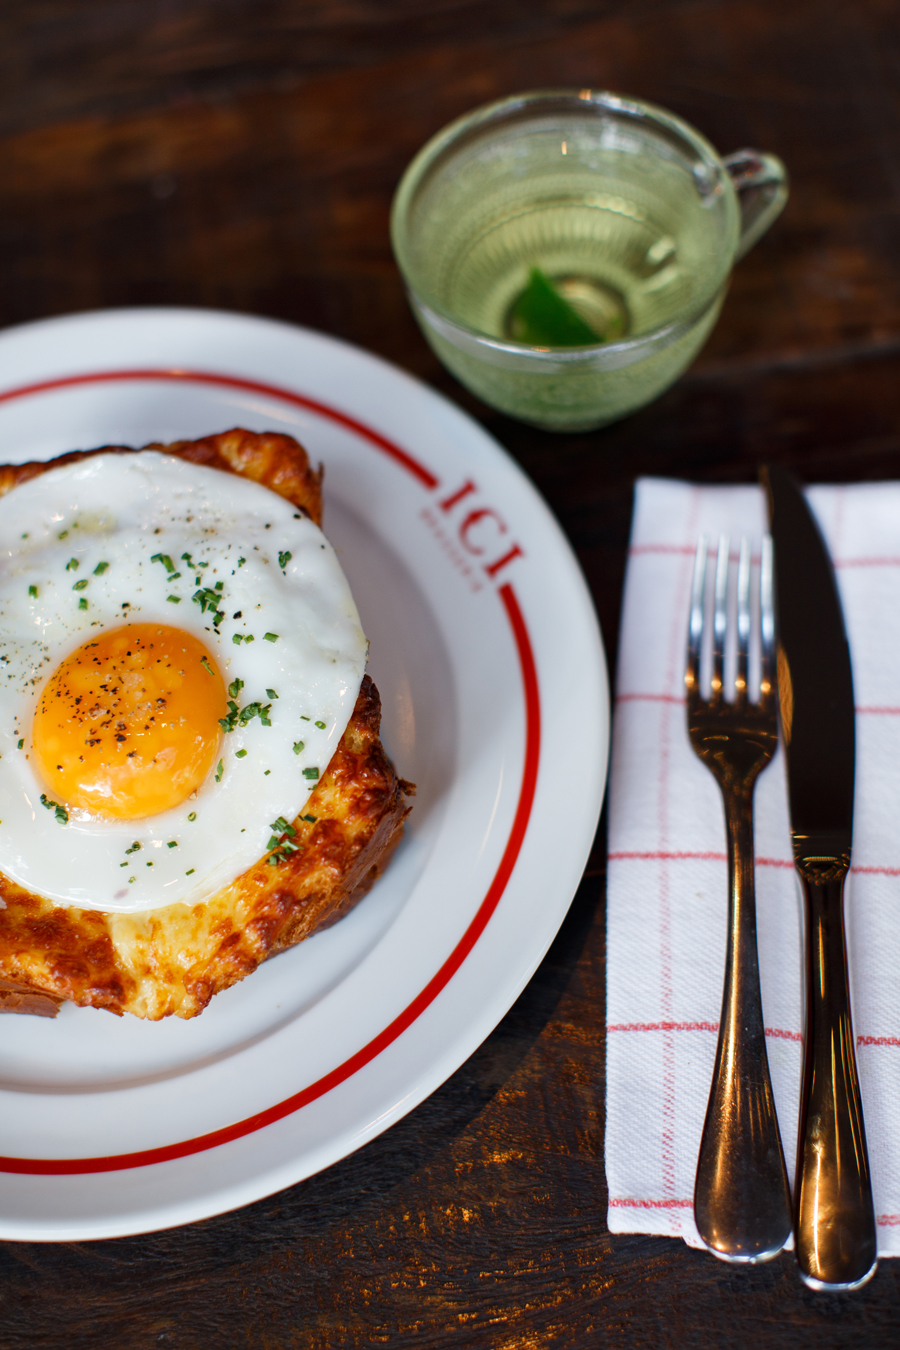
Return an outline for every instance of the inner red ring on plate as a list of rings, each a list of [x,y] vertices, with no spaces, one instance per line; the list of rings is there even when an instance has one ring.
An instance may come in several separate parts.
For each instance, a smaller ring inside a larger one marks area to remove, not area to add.
[[[403,1033],[438,996],[474,948],[503,895],[524,841],[534,800],[540,752],[541,716],[538,682],[531,640],[513,587],[505,582],[497,589],[512,630],[520,662],[526,711],[525,753],[518,802],[513,822],[497,871],[471,923],[439,970],[399,1016],[352,1057],[312,1084],[279,1103],[234,1124],[188,1140],[143,1151],[90,1158],[49,1160],[0,1156],[0,1172],[39,1175],[70,1175],[116,1171],[157,1164],[211,1149],[254,1132],[293,1113],[332,1090],[377,1057]],[[330,406],[277,386],[229,375],[179,369],[137,369],[88,373],[39,382],[0,393],[0,402],[83,384],[135,380],[178,380],[238,389],[268,395],[311,411],[350,430],[382,452],[430,491],[440,485],[437,477],[407,451],[365,424]]]

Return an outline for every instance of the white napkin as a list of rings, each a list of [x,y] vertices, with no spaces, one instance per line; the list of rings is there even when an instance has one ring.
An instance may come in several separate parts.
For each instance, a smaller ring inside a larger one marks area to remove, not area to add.
[[[722,995],[727,905],[724,815],[718,784],[690,747],[686,731],[683,674],[690,586],[698,535],[730,534],[733,551],[745,533],[757,549],[766,525],[762,494],[757,488],[703,488],[664,480],[641,480],[638,486],[624,597],[609,794],[606,1158],[610,1231],[673,1235],[700,1246],[691,1208],[696,1161],[711,1079]],[[857,724],[853,862],[846,903],[853,1014],[881,1255],[900,1255],[900,483],[810,488],[808,496],[834,559],[853,661]],[[756,891],[762,992],[769,1062],[788,1171],[794,1172],[802,1045],[800,901],[792,863],[783,761],[780,752],[758,780],[755,797]]]

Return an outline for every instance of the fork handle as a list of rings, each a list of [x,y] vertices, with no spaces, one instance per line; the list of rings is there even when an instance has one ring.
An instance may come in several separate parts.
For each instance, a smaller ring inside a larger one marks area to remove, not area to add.
[[[796,1234],[798,1263],[803,1280],[815,1289],[853,1289],[865,1282],[875,1270],[877,1254],[876,1227],[852,1028],[843,913],[843,890],[846,865],[839,876],[819,881],[811,864],[799,869],[806,902],[807,932],[807,1011],[796,1190]],[[821,871],[826,859],[814,860]]]
[[[772,1258],[782,1249],[791,1232],[791,1202],[768,1067],[759,978],[755,906],[752,797],[753,783],[742,790],[723,784],[729,854],[729,927],[723,999],[713,1080],[701,1142],[695,1186],[694,1211],[700,1237],[714,1254],[728,1261],[751,1263]]]

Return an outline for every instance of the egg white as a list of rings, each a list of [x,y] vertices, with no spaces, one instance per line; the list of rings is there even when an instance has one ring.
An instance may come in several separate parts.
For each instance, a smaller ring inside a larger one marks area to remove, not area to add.
[[[105,911],[138,912],[180,901],[196,902],[228,884],[266,853],[275,820],[297,816],[325,770],[349,721],[365,668],[366,644],[352,595],[333,550],[318,527],[288,502],[253,481],[150,451],[134,454],[105,454],[51,470],[0,498],[0,871],[29,890],[62,904]],[[191,799],[163,813],[135,821],[105,821],[74,809],[65,822],[39,799],[47,792],[31,752],[31,729],[38,694],[59,663],[94,634],[130,622],[163,623],[195,634],[213,654],[225,681],[243,680],[237,704],[270,704],[266,726],[258,716],[224,735],[215,768]],[[204,612],[192,596],[221,582],[221,607]]]

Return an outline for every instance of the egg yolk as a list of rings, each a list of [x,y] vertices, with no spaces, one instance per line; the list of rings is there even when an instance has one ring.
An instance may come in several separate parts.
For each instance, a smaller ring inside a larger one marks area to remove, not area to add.
[[[187,632],[166,625],[137,623],[99,633],[59,664],[40,695],[33,723],[33,750],[40,773],[61,803],[110,818],[135,819],[156,814],[180,804],[204,781],[217,756],[222,734],[218,719],[227,714],[225,685],[213,658],[202,642]]]

